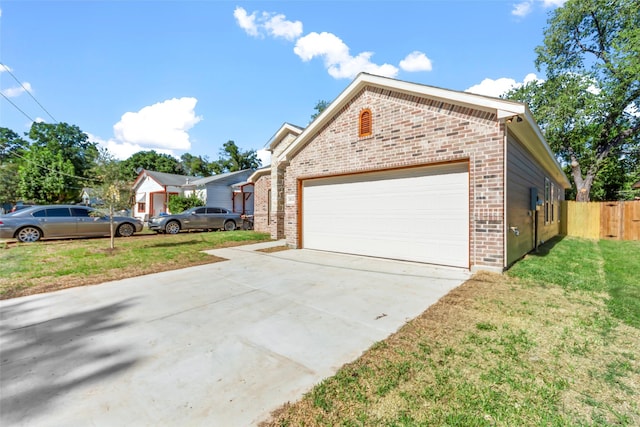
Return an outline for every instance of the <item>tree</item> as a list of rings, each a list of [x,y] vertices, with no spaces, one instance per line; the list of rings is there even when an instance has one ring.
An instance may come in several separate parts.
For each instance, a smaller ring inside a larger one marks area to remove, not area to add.
[[[23,155],[25,149],[29,144],[15,132],[8,128],[0,127],[0,164],[7,162],[11,162],[13,163],[18,162]]]
[[[84,178],[88,177],[96,159],[99,153],[96,143],[89,141],[88,135],[81,131],[79,127],[65,123],[50,124],[44,123],[33,123],[28,135],[30,140],[32,141],[31,146],[46,147],[55,154],[60,153],[64,159],[69,161],[72,165],[76,176]]]
[[[207,157],[195,156],[189,153],[186,153],[181,156],[180,161],[183,173],[190,176],[198,176],[205,177],[211,175],[211,168]]]
[[[74,200],[79,191],[77,178],[74,174],[74,167],[69,159],[65,159],[60,151],[54,151],[47,147],[33,146],[25,155],[25,160],[19,168],[20,181],[18,190],[24,199],[41,204],[61,203]]]
[[[28,135],[31,140],[30,145],[24,149],[24,156],[19,169],[20,177],[19,189],[23,198],[39,203],[51,203],[72,202],[77,200],[81,188],[85,185],[98,152],[96,144],[88,141],[88,136],[75,126],[64,123],[53,124],[39,123],[33,123]]]
[[[105,149],[101,149],[92,169],[92,174],[94,181],[93,189],[99,199],[103,201],[104,205],[107,209],[110,222],[110,247],[113,251],[115,247],[115,224],[113,219],[115,211],[130,208],[131,202],[132,190],[128,178],[122,169],[119,162]]]
[[[314,107],[315,113],[311,115],[311,121],[315,120],[330,104],[330,102],[323,100],[319,100]]]
[[[238,171],[248,169],[256,169],[261,166],[261,162],[259,159],[255,150],[242,151],[231,139],[225,143],[220,151],[220,157],[218,161],[211,163],[212,170],[217,174],[227,172]]]
[[[168,154],[158,153],[154,150],[138,152],[120,163],[125,176],[132,182],[138,175],[140,168],[153,171],[176,174],[185,174],[178,160],[174,157]]]
[[[543,82],[532,82],[506,96],[528,103],[552,149],[566,167],[573,181],[576,201],[589,201],[592,196],[611,197],[612,192],[620,191],[619,184],[605,191],[600,191],[610,184],[601,181],[612,177],[612,165],[620,161],[626,168],[637,168],[619,171],[614,176],[624,175],[623,183],[638,173],[637,153],[640,148],[640,78],[640,3],[635,0],[571,0],[553,12],[544,33],[544,44],[536,48],[538,70],[546,70],[547,80]],[[600,189],[598,194],[592,194],[592,189]]]
[[[19,167],[24,156],[24,150],[28,143],[15,132],[7,128],[0,127],[0,205],[13,204],[21,198],[19,191]]]

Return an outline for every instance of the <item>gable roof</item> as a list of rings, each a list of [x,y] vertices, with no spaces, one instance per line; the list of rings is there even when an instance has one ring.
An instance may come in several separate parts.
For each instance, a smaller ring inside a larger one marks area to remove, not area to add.
[[[261,177],[266,175],[270,175],[271,171],[271,167],[272,166],[268,165],[266,166],[261,168],[254,171],[252,175],[248,178],[248,181],[254,183]]]
[[[637,182],[631,187],[635,189],[640,189],[640,181]]]
[[[420,96],[495,114],[498,120],[503,120],[510,123],[508,130],[514,134],[549,172],[554,178],[566,188],[570,188],[570,183],[549,147],[531,113],[525,104],[509,100],[413,83],[361,72],[344,91],[308,126],[302,132],[290,146],[285,149],[278,159],[279,162],[286,162],[290,160],[313,139],[314,135],[326,124],[363,89],[368,86],[385,89],[412,96]]]
[[[165,186],[181,186],[190,181],[193,181],[199,179],[199,177],[174,174],[154,171],[147,170],[143,169],[139,174],[134,183],[132,188],[136,188],[143,178],[149,177],[155,181],[160,185]]]
[[[183,186],[203,186],[205,185],[219,182],[221,184],[226,184],[230,185],[239,182],[245,181],[248,176],[253,173],[253,169],[245,169],[245,170],[229,172],[224,173],[202,178],[197,178],[187,183],[183,184]],[[227,182],[225,181],[231,181],[231,184]]]
[[[301,134],[304,130],[304,128],[285,122],[270,140],[268,150],[272,152],[277,145],[289,134],[294,134],[296,137]]]

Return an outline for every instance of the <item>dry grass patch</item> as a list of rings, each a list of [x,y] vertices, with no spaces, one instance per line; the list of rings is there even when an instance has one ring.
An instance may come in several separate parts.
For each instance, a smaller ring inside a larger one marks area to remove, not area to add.
[[[615,320],[608,312],[602,295],[582,292],[568,292],[558,287],[540,287],[506,276],[480,273],[443,298],[388,339],[373,346],[358,360],[345,366],[333,377],[323,381],[296,403],[284,405],[265,426],[412,425],[640,425],[640,362],[637,351],[640,346],[640,331]]]
[[[142,236],[116,240],[116,249],[110,250],[107,239],[88,239],[65,241],[51,241],[13,245],[0,252],[0,299],[5,299],[79,286],[93,285],[105,282],[221,261],[225,259],[206,254],[204,250],[263,242],[270,239],[268,235],[249,231],[235,231],[226,233],[181,233],[177,235]]]
[[[291,249],[288,246],[284,245],[282,246],[278,246],[260,249],[255,250],[258,252],[271,253],[272,253],[284,251]]]

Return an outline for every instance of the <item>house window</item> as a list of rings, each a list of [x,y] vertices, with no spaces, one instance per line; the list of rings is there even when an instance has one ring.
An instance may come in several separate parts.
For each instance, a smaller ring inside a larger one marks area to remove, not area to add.
[[[372,124],[371,109],[365,109],[360,112],[359,119],[359,137],[364,137],[372,135]]]
[[[138,212],[145,212],[146,210],[146,203],[142,202],[138,202],[137,204],[137,208]]]
[[[269,189],[267,193],[267,224],[270,225],[271,223],[271,189]]]
[[[550,198],[551,203],[550,212],[551,216],[550,220],[553,224],[555,221],[555,217],[556,197],[555,195],[556,191],[555,184],[551,183],[551,187]]]
[[[545,182],[544,205],[544,223],[547,224],[550,222],[550,202],[551,184],[549,179],[545,177]]]

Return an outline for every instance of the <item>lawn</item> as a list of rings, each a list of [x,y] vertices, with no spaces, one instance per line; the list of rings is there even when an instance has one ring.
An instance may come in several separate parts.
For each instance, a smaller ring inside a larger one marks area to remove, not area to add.
[[[478,273],[385,341],[375,344],[357,360],[341,368],[336,375],[321,382],[297,402],[288,404],[277,411],[265,426],[548,426],[640,425],[640,242],[593,241],[566,238],[553,240],[515,265],[504,275]]]
[[[215,232],[181,233],[177,235],[141,235],[128,238],[117,238],[115,250],[110,250],[108,239],[82,239],[59,241],[45,241],[28,244],[8,243],[0,243],[0,299],[4,299],[76,286],[96,284],[101,282],[220,261],[223,259],[203,253],[205,250],[270,240],[270,235],[249,231],[236,231],[230,232]]]

